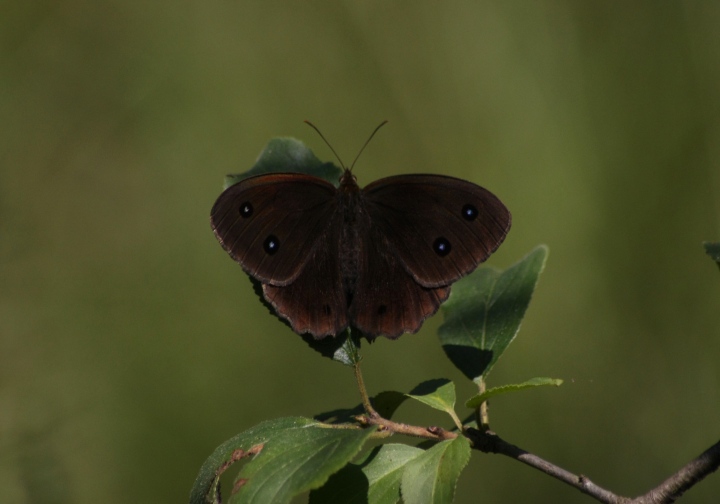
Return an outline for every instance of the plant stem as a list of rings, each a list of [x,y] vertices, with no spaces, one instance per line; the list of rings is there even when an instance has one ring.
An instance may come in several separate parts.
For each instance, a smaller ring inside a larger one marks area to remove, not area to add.
[[[482,432],[490,430],[489,423],[488,403],[486,399],[479,407],[476,411],[476,421],[478,425],[478,429]],[[484,377],[481,377],[478,384],[479,394],[485,393],[486,389],[486,385]]]
[[[360,369],[360,364],[359,362],[353,365],[354,372],[358,388],[360,393],[363,406],[368,415],[373,418],[379,418],[380,416],[375,410],[372,405],[369,398],[364,382],[361,370]]]

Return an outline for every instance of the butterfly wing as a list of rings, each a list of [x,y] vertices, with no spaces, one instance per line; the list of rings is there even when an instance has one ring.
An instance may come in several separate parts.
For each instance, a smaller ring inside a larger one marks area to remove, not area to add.
[[[287,285],[295,281],[311,258],[318,242],[324,235],[337,206],[336,189],[329,183],[316,177],[295,173],[262,175],[248,178],[226,189],[218,198],[211,211],[211,224],[215,234],[223,247],[243,268],[246,272],[263,283],[278,286]]]
[[[311,333],[316,339],[338,334],[348,326],[347,301],[342,282],[338,248],[342,222],[341,212],[335,212],[324,232],[319,238],[301,272],[293,282],[285,286],[263,284],[263,292],[266,299],[275,309],[278,314],[287,320],[297,334]]]
[[[484,188],[463,180],[439,175],[400,175],[379,180],[364,188],[365,205],[373,227],[379,230],[397,256],[398,262],[421,286],[428,288],[446,286],[468,274],[495,251],[508,233],[511,223],[511,214],[498,198]]]
[[[379,334],[394,339],[405,333],[414,333],[418,331],[426,318],[434,314],[449,295],[451,287],[426,288],[416,282],[400,263],[400,260],[392,249],[387,235],[374,226],[369,226],[367,233],[368,240],[364,242],[360,257],[360,266],[349,314],[352,325],[358,328],[370,340]]]

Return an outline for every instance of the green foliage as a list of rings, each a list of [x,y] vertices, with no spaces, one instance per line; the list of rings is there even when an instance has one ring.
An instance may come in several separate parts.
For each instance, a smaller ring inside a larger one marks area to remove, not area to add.
[[[456,398],[455,391],[455,387],[452,381],[445,379],[437,379],[421,383],[410,392],[408,396],[436,409],[448,412],[453,410]]]
[[[455,386],[452,381],[445,379],[436,379],[424,382],[413,389],[407,396],[438,410],[443,411],[449,414],[458,428],[463,427],[454,410],[456,399]]]
[[[301,428],[289,429],[276,433],[268,441],[260,453],[240,471],[237,481],[247,481],[230,501],[262,504],[270,502],[277,503],[289,502],[292,497],[306,491],[319,487],[326,482],[330,475],[342,468],[354,457],[373,432],[374,428],[362,429],[346,429],[323,427],[321,423]]]
[[[465,437],[460,436],[455,439],[439,443],[413,459],[408,463],[403,475],[401,487],[405,504],[446,503],[452,502],[457,481],[462,470],[468,463],[470,455],[470,443]]]
[[[217,447],[203,465],[192,489],[190,499],[190,504],[200,504],[206,502],[215,502],[215,500],[205,497],[209,494],[214,494],[219,481],[220,468],[230,461],[237,450],[249,451],[255,446],[265,442],[274,435],[285,430],[301,428],[316,423],[306,418],[296,417],[298,418],[283,418],[264,422],[252,428],[233,437]]]
[[[226,175],[224,186],[226,188],[246,178],[269,173],[288,172],[311,174],[324,179],[336,185],[342,173],[341,169],[332,163],[324,163],[318,159],[312,151],[299,140],[292,138],[276,138],[271,140],[261,153],[251,169],[243,173]]]
[[[472,408],[478,408],[483,402],[487,401],[490,397],[506,393],[544,386],[560,386],[563,382],[563,380],[543,377],[537,377],[518,384],[512,384],[491,388],[481,393],[474,396],[466,401],[465,406]]]
[[[310,504],[331,503],[357,503],[394,504],[400,502],[401,497],[406,504],[417,503],[436,503],[451,502],[458,477],[469,460],[470,454],[470,445],[466,438],[460,437],[453,440],[441,442],[427,450],[402,444],[387,444],[372,450],[331,477],[327,484],[310,495]]]
[[[333,338],[325,338],[318,340],[308,334],[302,335],[303,340],[314,350],[323,356],[345,365],[352,366],[360,362],[361,356],[359,352],[361,345],[361,335],[348,328],[342,333],[337,335]],[[262,300],[264,300],[262,294],[258,294]]]
[[[356,461],[348,465],[331,477],[326,485],[310,494],[310,504],[329,503],[358,503],[391,504],[399,502],[401,497],[400,492],[401,482],[409,462],[426,452],[419,448],[403,444],[388,443],[367,452]]]
[[[374,429],[344,429],[332,428],[310,419],[302,418],[282,418],[263,423],[228,440],[215,450],[202,467],[191,492],[190,504],[221,503],[219,492],[219,477],[225,469],[254,449],[260,451],[241,470],[235,483],[245,481],[230,502],[251,503],[288,502],[293,496],[320,486],[335,472],[341,468],[354,457],[367,438],[373,433]]]
[[[468,378],[478,381],[487,375],[517,334],[547,257],[548,249],[544,246],[538,246],[523,259],[503,272],[489,267],[480,268],[454,285],[449,299],[442,307],[446,319],[438,332],[443,348],[450,359]]]

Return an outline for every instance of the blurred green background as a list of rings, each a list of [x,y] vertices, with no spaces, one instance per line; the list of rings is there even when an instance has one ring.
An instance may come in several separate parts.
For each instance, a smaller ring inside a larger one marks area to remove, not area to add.
[[[701,248],[702,240],[720,240],[720,3],[698,2],[315,1],[300,2],[27,0],[0,5],[0,501],[17,503],[184,502],[201,463],[221,441],[267,418],[316,413],[359,402],[350,370],[317,355],[259,304],[246,277],[214,240],[207,217],[227,173],[245,171],[271,137],[292,135],[305,141],[321,159],[334,160],[328,148],[301,120],[314,120],[347,162],[381,119],[390,121],[365,151],[355,170],[361,185],[386,175],[416,172],[442,173],[469,179],[494,191],[513,212],[513,230],[489,263],[504,269],[541,242],[550,245],[550,258],[519,336],[491,375],[491,386],[545,375],[566,379],[564,387],[500,397],[491,404],[492,428],[508,440],[623,495],[642,494],[713,443],[720,432],[720,273]],[[443,355],[434,332],[441,319],[435,316],[419,334],[364,346],[364,373],[370,393],[391,389],[406,391],[427,378],[456,379],[462,400],[474,391]],[[457,502],[591,502],[586,496],[512,460],[477,453],[458,484]],[[715,474],[685,495],[684,503],[717,502],[720,481]],[[439,424],[445,416],[410,404],[399,411],[400,420]]]

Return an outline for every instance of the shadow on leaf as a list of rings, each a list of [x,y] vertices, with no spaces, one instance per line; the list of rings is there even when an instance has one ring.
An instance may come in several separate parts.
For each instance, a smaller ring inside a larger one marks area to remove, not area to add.
[[[485,371],[493,359],[494,352],[490,350],[482,350],[471,346],[453,345],[443,345],[443,349],[448,357],[459,370],[467,377],[472,380],[482,375]]]

